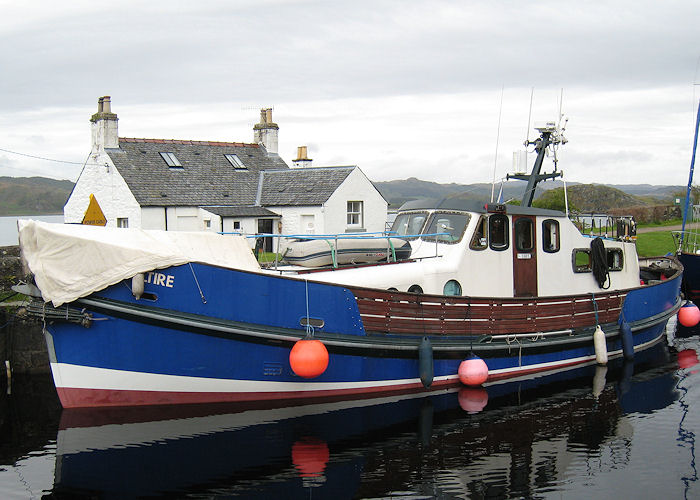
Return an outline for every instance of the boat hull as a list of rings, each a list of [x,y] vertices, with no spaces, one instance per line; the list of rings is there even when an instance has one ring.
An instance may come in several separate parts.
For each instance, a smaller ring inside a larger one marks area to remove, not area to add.
[[[45,332],[55,385],[63,407],[84,407],[183,404],[262,400],[288,400],[427,390],[421,379],[421,361],[418,347],[423,337],[430,342],[431,388],[459,384],[458,370],[461,362],[472,353],[486,360],[491,381],[591,364],[596,360],[591,327],[561,332],[548,336],[546,332],[501,338],[475,335],[407,335],[366,331],[353,292],[343,287],[193,264],[173,267],[146,278],[147,299],[135,300],[126,281],[68,305],[66,314],[83,315],[80,321],[49,321]],[[643,350],[662,338],[666,321],[679,306],[678,295],[680,276],[662,283],[627,292],[622,314],[632,327],[635,351]],[[306,323],[315,324],[314,336],[326,345],[331,359],[325,372],[314,379],[302,379],[292,371],[288,356],[294,343],[308,335]],[[608,357],[623,355],[618,323],[609,322],[601,325],[606,334]]]
[[[700,303],[700,254],[686,253],[680,253],[678,257],[684,268],[683,277],[683,289],[687,298],[697,304]]]

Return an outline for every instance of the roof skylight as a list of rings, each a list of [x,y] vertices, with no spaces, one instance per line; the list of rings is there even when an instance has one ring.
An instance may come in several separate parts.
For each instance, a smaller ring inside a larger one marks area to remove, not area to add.
[[[160,152],[161,157],[163,158],[169,167],[181,168],[182,166],[178,159],[177,158],[174,153],[170,152]]]
[[[235,169],[247,169],[247,168],[236,154],[224,154],[225,157],[229,162]]]

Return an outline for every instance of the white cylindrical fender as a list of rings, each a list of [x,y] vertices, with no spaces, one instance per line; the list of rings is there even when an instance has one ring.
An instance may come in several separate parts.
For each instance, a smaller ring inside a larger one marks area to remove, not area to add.
[[[608,360],[607,349],[605,335],[603,331],[599,325],[597,325],[593,337],[595,351],[596,357],[596,362],[601,365],[606,365]]]
[[[134,296],[138,301],[143,294],[145,285],[144,282],[144,273],[139,273],[132,277],[131,289]]]

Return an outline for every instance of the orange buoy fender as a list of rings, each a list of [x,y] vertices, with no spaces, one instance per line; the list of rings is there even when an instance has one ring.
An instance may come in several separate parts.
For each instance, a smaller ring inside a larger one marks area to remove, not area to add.
[[[688,327],[693,327],[697,325],[700,320],[700,310],[696,305],[691,302],[688,302],[679,309],[677,314],[678,320],[683,326]]]
[[[471,356],[461,362],[458,371],[459,378],[462,383],[468,386],[478,386],[484,383],[488,377],[488,366],[484,360],[475,356]]]
[[[488,392],[483,388],[469,388],[465,387],[460,389],[458,396],[459,406],[465,411],[470,414],[475,414],[481,412],[488,402]]]
[[[291,367],[295,374],[304,378],[313,378],[318,376],[325,372],[329,362],[329,354],[324,344],[320,341],[316,339],[304,339],[296,342],[291,351],[289,357]]]
[[[683,369],[689,368],[696,365],[700,363],[697,352],[692,349],[685,349],[680,351],[679,351],[677,356],[678,360],[679,367]]]
[[[317,477],[322,476],[330,457],[329,449],[326,442],[314,437],[303,437],[292,445],[292,460],[301,477]]]

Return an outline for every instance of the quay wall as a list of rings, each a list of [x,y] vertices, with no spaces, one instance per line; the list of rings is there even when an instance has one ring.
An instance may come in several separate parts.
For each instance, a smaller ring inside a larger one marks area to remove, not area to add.
[[[0,247],[0,380],[7,377],[6,364],[7,361],[13,374],[22,374],[45,373],[50,370],[48,355],[41,325],[38,321],[22,317],[22,305],[13,294],[11,287],[27,277],[20,259],[18,246]]]

